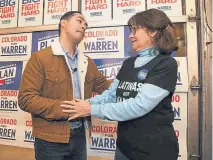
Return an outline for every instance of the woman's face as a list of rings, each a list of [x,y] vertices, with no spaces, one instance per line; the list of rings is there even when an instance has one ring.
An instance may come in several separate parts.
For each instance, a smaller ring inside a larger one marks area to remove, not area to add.
[[[138,26],[132,25],[130,29],[131,29],[131,34],[129,36],[130,40],[131,38],[132,44],[132,49],[137,52],[146,48],[148,48],[152,46],[152,40],[154,36],[157,33],[155,32],[148,32],[146,28]]]

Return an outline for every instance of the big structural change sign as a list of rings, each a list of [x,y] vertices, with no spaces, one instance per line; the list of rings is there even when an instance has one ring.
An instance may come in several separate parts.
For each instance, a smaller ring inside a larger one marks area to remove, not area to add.
[[[111,6],[112,8],[112,4],[111,0],[100,0],[96,1],[92,0],[83,0],[81,4],[81,8],[82,12],[88,21],[102,21],[111,20],[112,18],[112,11]]]
[[[147,9],[155,8],[165,12],[168,16],[181,16],[182,14],[182,0],[148,0],[147,3]]]
[[[43,17],[43,0],[20,0],[19,3],[19,11],[18,26],[20,27],[31,26],[35,26],[42,25]]]
[[[18,0],[1,0],[0,3],[0,28],[6,28],[17,27],[18,8]]]
[[[44,23],[45,25],[50,24],[59,24],[59,21],[62,15],[67,12],[70,11],[71,11],[72,7],[72,0],[46,0],[45,2],[44,13],[45,17],[44,15]]]
[[[145,10],[145,0],[124,0],[126,1],[120,0],[113,0],[113,19],[118,20],[123,20],[127,22],[130,17],[138,12],[140,12]]]

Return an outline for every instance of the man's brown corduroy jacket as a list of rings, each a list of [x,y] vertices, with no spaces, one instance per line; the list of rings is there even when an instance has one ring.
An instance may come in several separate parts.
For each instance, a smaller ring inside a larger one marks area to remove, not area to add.
[[[20,86],[18,98],[19,107],[23,110],[27,112],[31,113],[32,117],[33,131],[33,136],[51,142],[68,143],[70,136],[70,129],[68,120],[68,114],[62,112],[60,106],[61,101],[73,99],[73,82],[71,74],[72,74],[65,57],[65,54],[61,46],[59,41],[55,41],[51,46],[45,49],[39,51],[33,54],[27,64],[23,74],[22,79]],[[95,92],[101,93],[109,87],[109,83],[107,82],[105,78],[98,70],[96,66],[92,60],[79,52],[78,57],[78,68],[77,70],[79,78],[79,83],[82,100],[83,99],[91,98],[93,90]]]

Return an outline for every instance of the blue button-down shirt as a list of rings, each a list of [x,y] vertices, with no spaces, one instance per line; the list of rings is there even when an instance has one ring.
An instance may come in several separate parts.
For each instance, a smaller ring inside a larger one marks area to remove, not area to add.
[[[76,69],[77,69],[78,55],[78,51],[79,50],[75,49],[75,53],[72,58],[71,55],[67,52],[65,48],[63,48],[63,45],[62,47],[64,51],[66,56],[65,57],[68,63],[69,67],[72,72],[73,88],[74,88],[73,93],[74,91],[74,97],[80,99],[81,97],[79,82],[79,80],[78,73]],[[71,127],[71,129],[77,128],[81,126],[83,123],[82,124],[82,119],[80,118],[78,118],[70,121]]]

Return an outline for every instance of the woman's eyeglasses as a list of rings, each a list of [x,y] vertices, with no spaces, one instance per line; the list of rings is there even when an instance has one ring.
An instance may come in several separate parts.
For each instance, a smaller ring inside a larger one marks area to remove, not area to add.
[[[142,26],[130,26],[129,28],[131,33],[134,35],[135,35],[137,30],[140,28],[142,28]]]

